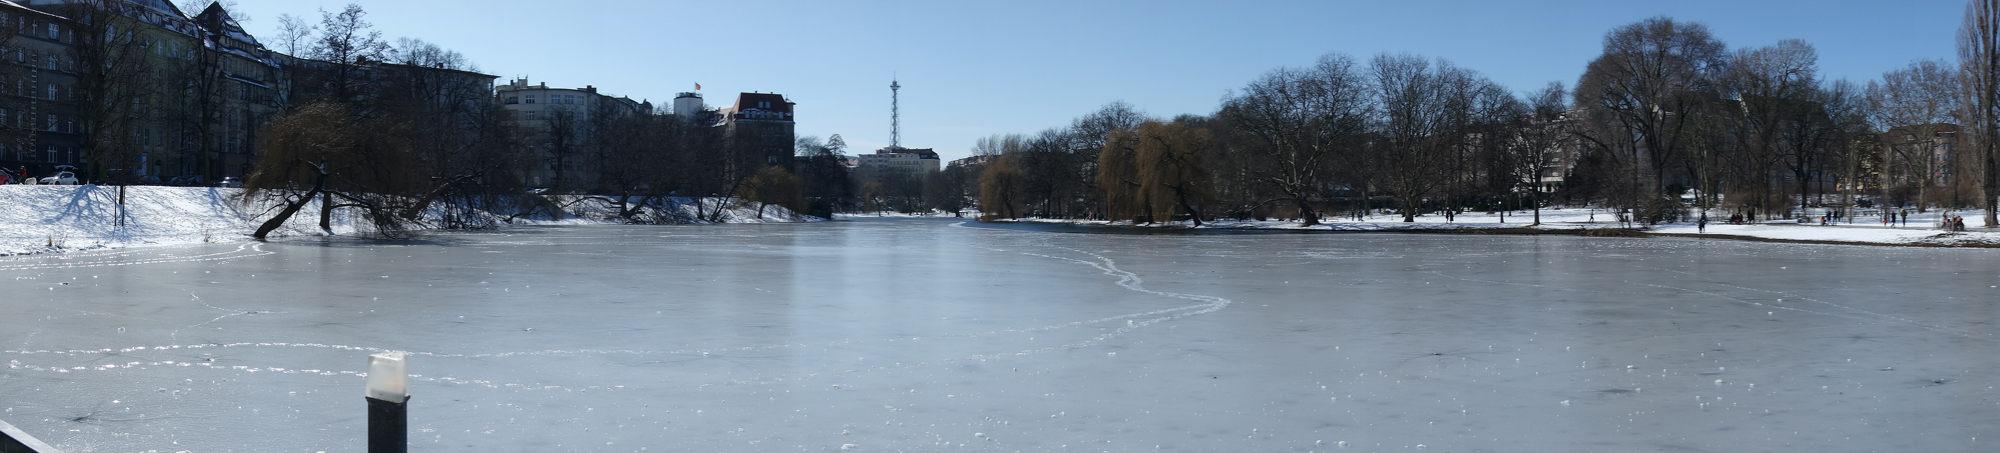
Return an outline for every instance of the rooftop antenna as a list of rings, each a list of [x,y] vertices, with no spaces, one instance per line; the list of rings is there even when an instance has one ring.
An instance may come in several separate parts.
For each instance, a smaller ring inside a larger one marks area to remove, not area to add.
[[[892,139],[890,148],[895,149],[900,149],[899,101],[899,93],[900,85],[892,76],[892,83],[890,87],[892,91]]]

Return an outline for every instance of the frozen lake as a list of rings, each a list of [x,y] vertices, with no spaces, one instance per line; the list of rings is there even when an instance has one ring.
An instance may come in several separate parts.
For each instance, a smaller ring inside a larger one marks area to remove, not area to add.
[[[0,418],[70,452],[358,452],[366,434],[361,372],[371,351],[411,350],[413,451],[1380,451],[1497,452],[1602,451],[2000,451],[2000,287],[2000,250],[1801,245],[1667,239],[1379,234],[1113,235],[983,228],[942,221],[876,221],[785,225],[519,228],[500,233],[441,234],[399,245],[340,240],[121,249],[0,261]]]

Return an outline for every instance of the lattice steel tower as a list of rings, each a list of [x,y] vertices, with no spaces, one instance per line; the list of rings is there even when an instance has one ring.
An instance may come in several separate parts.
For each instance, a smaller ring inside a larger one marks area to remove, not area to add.
[[[892,137],[890,149],[900,148],[900,135],[898,95],[900,87],[896,80],[892,77],[892,83],[890,87],[892,91]]]

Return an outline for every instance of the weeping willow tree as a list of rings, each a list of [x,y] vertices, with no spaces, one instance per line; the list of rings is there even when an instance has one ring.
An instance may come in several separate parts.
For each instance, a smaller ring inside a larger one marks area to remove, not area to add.
[[[1133,129],[1116,129],[1107,134],[1103,146],[1098,155],[1096,182],[1097,188],[1102,192],[1106,218],[1112,221],[1129,220],[1135,224],[1152,222],[1151,205],[1145,195],[1138,174],[1137,156],[1138,134]]]
[[[806,209],[801,180],[780,166],[767,166],[755,174],[740,191],[739,197],[757,202],[757,216],[761,219],[765,214],[765,208],[771,205],[778,205],[790,210],[794,219]]]
[[[1204,157],[1211,149],[1213,141],[1208,130],[1192,127],[1183,121],[1170,122],[1146,121],[1133,128],[1114,131],[1109,134],[1099,156],[1097,185],[1103,192],[1110,219],[1131,219],[1134,223],[1171,222],[1176,213],[1186,214],[1195,226],[1203,224],[1198,206],[1212,196],[1212,181],[1205,167]]]
[[[330,234],[332,213],[342,209],[358,209],[380,235],[394,237],[405,233],[420,220],[401,215],[422,201],[412,194],[423,193],[423,179],[412,170],[416,162],[412,152],[396,132],[405,127],[397,122],[355,118],[347,108],[331,102],[307,104],[270,125],[262,138],[265,151],[255,171],[246,178],[242,200],[249,205],[269,203],[276,214],[254,230],[252,237],[262,240],[313,201],[321,202],[320,226]]]
[[[1208,130],[1195,128],[1181,121],[1169,123],[1147,122],[1138,127],[1139,142],[1136,157],[1141,190],[1149,201],[1153,213],[1171,213],[1176,207],[1187,215],[1195,226],[1202,226],[1202,212],[1196,207],[1212,198],[1212,180],[1207,172],[1204,156],[1210,152],[1213,142]]]
[[[983,169],[979,177],[980,192],[979,207],[986,217],[1003,219],[1021,217],[1021,194],[1024,176],[1018,163],[1020,154],[1002,154]]]

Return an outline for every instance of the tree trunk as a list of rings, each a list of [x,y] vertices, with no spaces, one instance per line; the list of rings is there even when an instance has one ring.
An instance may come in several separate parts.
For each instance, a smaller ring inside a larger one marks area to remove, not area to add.
[[[1293,198],[1296,205],[1299,210],[1301,226],[1314,226],[1319,224],[1319,220],[1317,215],[1312,209],[1306,196],[1302,194],[1296,194]]]
[[[256,240],[264,240],[270,232],[280,227],[308,203],[321,195],[327,176],[324,172],[317,176],[313,189],[294,201],[288,202],[285,208],[272,218],[263,223],[252,235]],[[321,197],[322,201],[329,199]]]
[[[328,234],[332,234],[330,224],[331,218],[331,214],[334,208],[333,202],[331,194],[327,194],[322,191],[321,196],[322,204],[319,219],[319,225],[322,230]]]
[[[407,220],[415,220],[432,204],[445,193],[452,188],[458,183],[472,176],[470,175],[465,175],[448,179],[436,188],[422,196],[419,200],[410,207],[402,212],[400,216]]]
[[[1193,226],[1198,227],[1202,226],[1201,216],[1198,210],[1190,203],[1184,190],[1180,187],[1173,187],[1177,200],[1183,209],[1189,213]],[[1167,220],[1171,221],[1171,217]]]
[[[1530,203],[1533,210],[1533,222],[1532,226],[1537,226],[1541,225],[1540,214],[1540,204],[1539,200],[1540,196],[1540,187],[1535,187],[1530,199]]]

